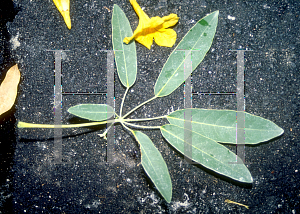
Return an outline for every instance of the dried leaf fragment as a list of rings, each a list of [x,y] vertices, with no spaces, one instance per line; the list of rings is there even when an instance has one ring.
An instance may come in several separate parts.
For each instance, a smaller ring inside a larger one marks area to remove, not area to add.
[[[20,72],[17,65],[13,65],[8,71],[0,87],[0,115],[10,110],[14,103],[17,95],[17,90],[20,79]]]
[[[59,11],[63,17],[66,24],[69,30],[70,29],[71,29],[70,11],[70,0],[53,0],[54,3]]]

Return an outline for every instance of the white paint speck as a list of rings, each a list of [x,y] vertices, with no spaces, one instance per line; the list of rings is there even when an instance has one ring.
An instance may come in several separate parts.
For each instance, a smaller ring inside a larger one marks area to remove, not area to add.
[[[174,201],[172,205],[171,206],[171,207],[173,211],[177,211],[178,209],[182,207],[183,209],[187,209],[188,207],[192,205],[193,204],[188,202],[189,200],[189,198],[187,194],[185,192],[184,195],[186,199],[184,202],[179,202],[181,201],[175,202]]]
[[[138,197],[139,200],[142,205],[148,198],[151,199],[152,203],[151,202],[152,207],[154,205],[158,206],[157,205],[159,201],[159,200],[154,194],[154,192],[150,193],[148,193],[146,197],[142,198],[143,197]],[[160,207],[159,205],[158,207]]]
[[[19,34],[18,32],[16,36],[12,36],[11,41],[10,39],[11,46],[12,44],[12,49],[15,50],[16,49],[21,45],[19,41],[18,40]]]
[[[101,204],[100,200],[95,200],[91,202],[93,203],[91,204],[87,204],[83,206],[88,209],[94,208],[98,208],[99,204],[100,206]]]
[[[226,17],[230,20],[234,20],[233,21],[237,18],[229,15]]]

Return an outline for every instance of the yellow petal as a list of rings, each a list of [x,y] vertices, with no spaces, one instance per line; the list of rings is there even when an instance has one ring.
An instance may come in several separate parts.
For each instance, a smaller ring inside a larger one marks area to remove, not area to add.
[[[154,39],[156,43],[156,44],[160,46],[171,47],[175,44],[177,36],[176,32],[172,29],[162,29],[158,31],[154,34]]]
[[[167,16],[165,16],[162,18],[164,22],[163,27],[164,28],[168,28],[172,26],[173,26],[178,22],[179,18],[176,14],[171,14]]]
[[[0,115],[10,110],[14,103],[17,95],[17,89],[20,79],[20,73],[17,65],[15,65],[9,69],[0,87]]]
[[[150,50],[151,48],[152,43],[153,45],[153,34],[147,34],[143,36],[138,36],[134,39],[138,42],[146,47]]]
[[[71,29],[70,11],[70,0],[53,0],[53,1],[55,4],[57,8],[63,17],[66,24],[69,29]]]
[[[157,17],[152,17],[150,20],[150,27],[153,28],[157,29],[157,30],[163,27],[164,22],[163,18],[156,16]]]

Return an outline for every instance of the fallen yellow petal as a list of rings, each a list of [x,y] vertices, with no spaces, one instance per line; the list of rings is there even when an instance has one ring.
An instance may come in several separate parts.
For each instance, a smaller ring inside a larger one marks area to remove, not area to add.
[[[20,73],[17,65],[15,65],[9,69],[5,77],[5,78],[1,84],[0,89],[0,115],[10,110],[14,103],[17,95],[17,90],[20,79]]]
[[[70,11],[70,0],[53,0],[54,3],[59,11],[63,17],[66,24],[69,30],[70,29],[71,29]]]
[[[162,29],[156,32],[155,31],[154,38],[155,42],[160,46],[172,47],[174,45],[176,41],[177,35],[175,31],[171,29]]]
[[[178,22],[179,18],[177,15],[172,13],[173,14],[171,14],[167,16],[162,17],[162,18],[164,22],[163,21],[163,26],[161,27],[166,28],[168,28],[175,25]]]
[[[131,3],[135,11],[139,17],[139,23],[137,28],[134,33],[131,37],[125,37],[123,42],[127,44],[133,39],[150,49],[154,39],[157,44],[161,46],[171,47],[175,44],[177,36],[176,32],[172,29],[167,29],[172,26],[173,26],[177,23],[179,19],[176,14],[171,14],[162,18],[157,16],[150,19],[146,13],[142,10],[135,0],[130,0],[130,4]]]
[[[228,203],[236,204],[242,206],[243,206],[248,209],[249,209],[249,206],[243,204],[233,201],[226,199],[225,202]]]

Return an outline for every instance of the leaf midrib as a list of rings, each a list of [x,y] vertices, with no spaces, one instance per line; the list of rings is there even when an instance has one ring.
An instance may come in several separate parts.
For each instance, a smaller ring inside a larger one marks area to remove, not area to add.
[[[194,148],[209,156],[210,157],[211,157],[217,161],[217,162],[221,163],[227,167],[231,169],[232,169],[233,172],[237,172],[239,175],[239,170],[236,169],[231,167],[230,166],[225,164],[221,161],[217,159],[213,156],[211,156],[211,155],[196,147],[192,144],[190,144],[187,142],[186,142],[180,138],[168,131],[162,127],[160,128],[162,129],[171,135],[185,143],[189,144],[190,145]],[[214,169],[210,167],[208,167],[202,163],[199,164],[203,164],[205,167],[214,171],[216,171],[221,174],[229,177],[233,177],[234,176],[229,176]],[[197,132],[195,132],[191,130],[187,129],[188,130],[199,135],[204,137],[205,138],[209,139],[217,143],[216,141],[205,136]],[[177,126],[172,124],[172,125],[177,127],[182,128],[182,127]],[[195,162],[196,160],[192,158]],[[220,145],[222,146],[221,143]],[[230,149],[229,151],[231,152]],[[171,144],[172,146],[172,143]]]
[[[123,58],[125,66],[126,83],[126,87],[128,88],[130,87],[128,78],[127,65],[125,56],[124,52],[125,52],[124,48],[124,44],[122,40],[122,38],[120,24],[119,14],[117,12],[116,18],[117,16],[119,30],[120,34],[119,32],[120,35],[122,47],[123,55],[122,53],[123,57]]]
[[[191,121],[191,123],[195,123],[200,125],[204,125],[214,127],[220,127],[230,129],[236,129],[240,130],[240,129],[244,130],[245,129],[245,130],[254,131],[275,131],[277,130],[261,129],[246,128],[247,127],[243,128],[236,128],[236,126],[231,127],[218,125],[212,124],[203,123],[199,122]],[[176,120],[184,121],[186,120],[174,117],[167,116],[167,118],[173,119]]]
[[[136,135],[136,134],[137,133],[133,132],[135,136],[138,141],[140,146],[141,146],[141,150],[145,151],[144,153],[141,153],[141,157],[143,158],[143,155],[146,156],[147,160],[148,158],[148,164],[149,162],[152,168],[152,172],[153,170],[155,174],[158,179],[159,177],[156,170],[155,171],[155,167],[153,165],[151,160],[147,154],[144,146],[140,143],[140,141]],[[151,175],[148,173],[147,173],[150,178],[151,178]],[[147,172],[145,168],[143,169]],[[166,194],[165,190],[164,193],[165,194]]]
[[[181,66],[185,61],[184,59],[180,65],[179,65],[175,71],[171,76],[167,82],[166,82],[162,88],[158,93],[156,96],[159,97],[160,94],[164,89],[168,83],[173,77],[177,71],[178,71]],[[205,31],[208,27],[209,26],[207,26],[201,35],[200,37],[199,35],[197,42],[195,42],[194,46],[190,49],[188,54],[187,56],[191,54],[192,51],[200,39],[203,35]],[[176,50],[178,46],[179,46],[181,42],[180,42],[173,51],[167,61],[169,60],[169,59]],[[202,19],[200,20],[196,23],[194,27],[189,30],[190,31],[200,23],[198,22],[202,20]],[[186,36],[187,36],[189,32],[183,37],[182,42]],[[214,16],[213,19],[215,18]],[[186,56],[185,57],[186,59]],[[164,70],[164,67],[163,68]]]

